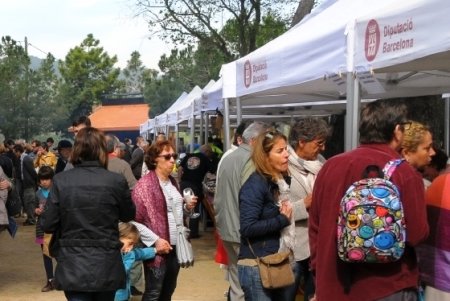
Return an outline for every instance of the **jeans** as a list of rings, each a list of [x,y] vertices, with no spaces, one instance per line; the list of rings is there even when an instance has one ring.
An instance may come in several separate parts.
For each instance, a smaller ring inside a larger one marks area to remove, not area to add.
[[[310,297],[314,296],[315,289],[313,280],[311,274],[309,270],[309,258],[304,260],[296,262],[293,269],[294,276],[295,280],[294,284],[286,288],[285,292],[286,296],[286,300],[295,301],[297,292],[303,277],[304,289],[304,301],[308,301]]]
[[[115,291],[92,292],[87,292],[69,291],[64,291],[64,293],[68,301],[114,301],[115,293]]]
[[[173,246],[173,250],[168,254],[166,255],[164,264],[159,267],[149,267],[144,263],[145,286],[145,290],[142,297],[141,301],[170,301],[176,287],[178,275],[180,268],[176,254],[176,246]]]
[[[379,301],[417,301],[418,299],[418,292],[416,288],[412,288],[408,289],[405,289],[395,293],[389,296],[376,300]]]
[[[242,289],[244,292],[246,301],[282,301],[287,300],[285,294],[286,288],[272,289],[267,289],[263,287],[259,273],[259,270],[257,266],[248,266],[238,265],[238,269],[239,279]]]

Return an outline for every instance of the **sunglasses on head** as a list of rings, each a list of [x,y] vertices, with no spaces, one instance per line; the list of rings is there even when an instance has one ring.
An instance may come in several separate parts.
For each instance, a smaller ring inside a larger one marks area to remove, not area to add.
[[[173,158],[175,161],[178,157],[178,154],[177,153],[174,153],[170,154],[160,155],[157,157],[162,157],[166,160],[168,160],[166,161],[170,160],[170,158]]]

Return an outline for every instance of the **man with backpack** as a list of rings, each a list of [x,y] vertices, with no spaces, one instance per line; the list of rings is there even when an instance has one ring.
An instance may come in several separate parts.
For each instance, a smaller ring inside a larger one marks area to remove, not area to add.
[[[309,234],[311,254],[311,271],[315,275],[316,293],[315,300],[380,300],[384,301],[417,300],[417,290],[419,275],[414,247],[427,237],[429,228],[427,224],[423,182],[420,176],[409,164],[399,161],[387,165],[391,160],[400,159],[399,150],[403,137],[403,131],[408,125],[406,105],[388,100],[379,100],[368,104],[362,109],[359,129],[360,137],[360,146],[353,150],[336,156],[327,161],[319,173],[314,186],[312,203],[309,213]],[[382,186],[356,189],[351,184],[365,182],[383,182]],[[367,208],[361,205],[367,201],[372,202],[373,208]],[[391,181],[392,190],[385,189],[384,183]],[[387,166],[386,175],[382,175],[382,169]],[[369,181],[365,178],[378,178]],[[354,200],[349,201],[354,193]]]

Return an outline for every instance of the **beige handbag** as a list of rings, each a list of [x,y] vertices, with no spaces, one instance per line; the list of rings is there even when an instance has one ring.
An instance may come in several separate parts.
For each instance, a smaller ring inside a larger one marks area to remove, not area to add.
[[[262,257],[257,257],[254,252],[248,239],[247,240],[250,249],[252,253],[256,258],[261,279],[263,287],[269,289],[273,289],[285,287],[294,284],[294,276],[290,262],[289,257],[291,252],[280,252]]]

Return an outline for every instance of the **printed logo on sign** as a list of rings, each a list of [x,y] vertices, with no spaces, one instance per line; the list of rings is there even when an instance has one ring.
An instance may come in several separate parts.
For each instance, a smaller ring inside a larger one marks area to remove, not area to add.
[[[246,88],[249,88],[250,85],[252,80],[252,69],[250,61],[246,61],[244,65],[244,84]]]
[[[380,46],[380,30],[377,22],[373,19],[368,22],[368,23],[365,34],[365,54],[366,58],[369,62],[374,60],[377,54],[379,46]]]

